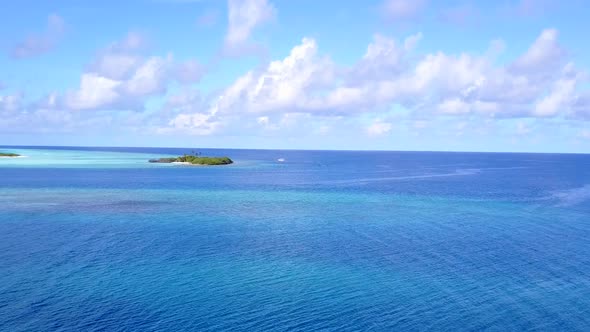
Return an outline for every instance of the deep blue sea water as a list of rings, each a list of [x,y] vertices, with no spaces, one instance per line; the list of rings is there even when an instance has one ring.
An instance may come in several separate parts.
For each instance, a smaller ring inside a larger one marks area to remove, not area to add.
[[[231,166],[201,167],[148,164],[146,159],[183,154],[191,149],[131,148],[25,148],[3,147],[0,151],[14,151],[27,157],[0,160],[0,331],[184,331],[188,330],[275,331],[393,331],[451,330],[455,331],[590,330],[590,155],[473,153],[222,150],[199,149],[204,155],[228,155],[237,162]]]

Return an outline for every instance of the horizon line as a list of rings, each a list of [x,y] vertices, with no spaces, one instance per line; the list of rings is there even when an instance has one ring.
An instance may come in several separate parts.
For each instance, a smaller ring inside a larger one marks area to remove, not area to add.
[[[502,154],[555,154],[578,155],[589,155],[590,153],[582,152],[546,152],[524,151],[496,151],[454,150],[398,150],[376,149],[359,150],[335,149],[322,149],[288,148],[248,148],[210,147],[183,147],[179,146],[175,147],[169,146],[107,146],[93,145],[81,146],[59,145],[0,145],[0,148],[67,148],[71,148],[71,150],[76,150],[76,148],[113,148],[117,149],[122,148],[150,148],[173,149],[198,149],[221,150],[240,150],[285,151],[306,151],[329,152],[390,152],[445,153],[479,153]]]

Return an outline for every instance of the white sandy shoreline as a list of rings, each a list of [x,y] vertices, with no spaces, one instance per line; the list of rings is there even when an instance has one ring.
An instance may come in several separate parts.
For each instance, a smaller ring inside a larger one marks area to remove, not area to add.
[[[176,165],[187,166],[195,166],[199,167],[212,166],[218,166],[216,165],[197,164],[193,164],[189,162],[171,162],[170,164]]]

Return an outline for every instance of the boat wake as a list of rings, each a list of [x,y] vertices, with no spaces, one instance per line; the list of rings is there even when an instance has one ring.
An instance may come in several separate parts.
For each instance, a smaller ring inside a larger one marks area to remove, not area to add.
[[[386,177],[370,178],[366,178],[346,180],[342,180],[328,181],[322,182],[319,184],[358,184],[374,182],[389,181],[397,181],[416,180],[433,178],[442,177],[465,176],[478,174],[482,171],[479,169],[459,169],[455,171],[447,173],[441,173],[413,175],[402,176]]]

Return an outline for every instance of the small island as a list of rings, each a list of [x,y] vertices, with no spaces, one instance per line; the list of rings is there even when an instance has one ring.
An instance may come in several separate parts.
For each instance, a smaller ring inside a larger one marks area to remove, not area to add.
[[[0,157],[12,158],[16,157],[20,157],[20,155],[19,154],[11,153],[6,153],[0,152]]]
[[[175,163],[193,165],[208,165],[212,166],[217,165],[226,165],[234,163],[229,157],[205,157],[194,155],[184,155],[179,157],[152,159],[149,160],[150,163]]]

